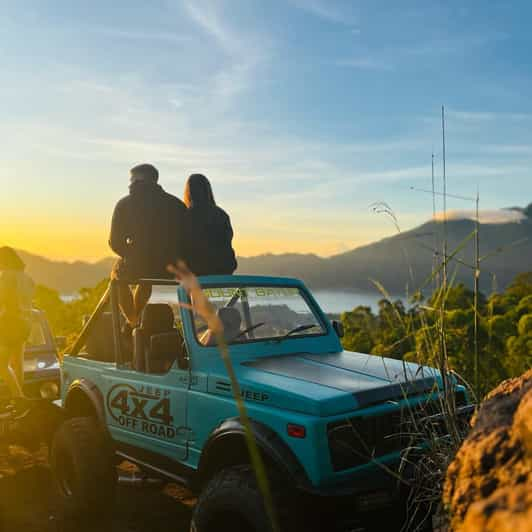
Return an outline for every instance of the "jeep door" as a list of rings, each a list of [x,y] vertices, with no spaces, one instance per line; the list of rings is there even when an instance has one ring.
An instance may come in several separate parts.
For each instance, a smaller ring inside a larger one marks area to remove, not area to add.
[[[151,453],[181,460],[187,458],[187,444],[186,401],[189,384],[189,369],[179,369],[176,359],[167,371],[154,373],[137,368],[133,358],[133,347],[114,326],[114,334],[119,336],[115,343],[121,349],[121,359],[115,364],[106,367],[104,371],[105,388],[104,400],[107,423],[113,439],[122,444],[126,453],[141,450],[145,453]],[[179,330],[179,315],[176,286],[164,286],[154,285],[148,305],[168,305],[175,314],[175,330]],[[112,304],[114,314],[119,313],[117,306]],[[150,343],[150,337],[145,342]]]
[[[121,442],[126,446],[137,447],[149,452],[166,455],[171,458],[176,457],[182,459],[186,458],[187,429],[186,424],[186,392],[188,388],[188,373],[173,367],[166,375],[151,375],[115,366],[105,370],[106,390],[104,400],[108,427],[114,439]]]

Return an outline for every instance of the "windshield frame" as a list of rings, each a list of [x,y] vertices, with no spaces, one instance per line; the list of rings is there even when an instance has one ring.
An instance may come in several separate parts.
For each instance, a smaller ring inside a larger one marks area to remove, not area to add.
[[[238,342],[233,341],[228,344],[231,348],[256,344],[260,343],[273,344],[282,344],[290,340],[295,340],[327,337],[330,332],[330,326],[322,310],[311,297],[307,289],[301,282],[294,280],[287,281],[286,279],[269,280],[264,283],[265,279],[256,278],[244,279],[234,279],[235,282],[230,282],[226,279],[218,281],[202,282],[200,277],[200,283],[202,290],[216,288],[232,288],[236,289],[257,287],[258,288],[266,287],[277,288],[292,288],[297,290],[299,295],[305,302],[309,310],[322,330],[318,333],[314,333],[291,335],[284,338],[281,336],[255,338],[252,331],[253,336],[246,341]],[[199,341],[194,312],[190,309],[188,312],[191,325],[191,330],[193,339],[195,346],[204,349],[209,349],[216,348],[216,345],[204,345]],[[249,303],[247,299],[241,300],[243,305],[243,324],[246,328],[252,325],[249,321],[251,317],[249,313]]]

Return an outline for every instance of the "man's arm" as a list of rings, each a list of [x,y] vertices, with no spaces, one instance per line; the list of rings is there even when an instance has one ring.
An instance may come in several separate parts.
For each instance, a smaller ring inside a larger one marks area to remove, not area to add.
[[[125,257],[128,248],[127,241],[128,236],[127,231],[126,222],[121,201],[116,206],[112,217],[111,228],[109,240],[109,245],[114,252],[121,257]]]

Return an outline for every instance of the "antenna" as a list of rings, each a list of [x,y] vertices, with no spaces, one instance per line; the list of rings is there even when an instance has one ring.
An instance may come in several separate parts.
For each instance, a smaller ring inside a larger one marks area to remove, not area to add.
[[[436,201],[435,184],[434,163],[435,156],[434,154],[434,150],[432,151],[431,164],[432,188],[433,209],[433,219],[435,218],[436,214]]]
[[[478,329],[479,321],[478,310],[480,266],[481,258],[480,259],[479,238],[480,221],[479,218],[479,189],[477,184],[475,219],[475,258],[474,281],[474,368],[475,390],[477,397],[480,397],[480,379],[478,335]]]
[[[432,189],[431,187],[433,210],[433,223],[436,219],[436,198],[435,183],[434,160],[435,160],[434,149],[432,149],[431,160],[431,169]],[[437,231],[434,231],[433,246],[433,276],[438,268],[437,266],[438,256]],[[434,289],[438,288],[439,284],[439,274],[434,276],[433,283]]]
[[[442,106],[441,114],[442,132],[442,152],[443,158],[442,162],[443,166],[443,260],[444,258],[443,267],[443,286],[444,294],[446,294],[447,282],[447,192],[446,169],[446,150],[445,127],[445,112],[443,104]]]
[[[445,319],[448,275],[447,268],[448,255],[447,242],[447,193],[446,170],[446,153],[445,130],[445,112],[444,107],[442,104],[441,112],[443,171],[443,236],[442,253],[443,257],[441,290],[440,305],[440,334],[441,348],[439,369],[442,377],[443,392],[446,404],[450,414],[454,415],[454,397],[449,387],[448,370],[448,356],[446,342],[446,321]]]

